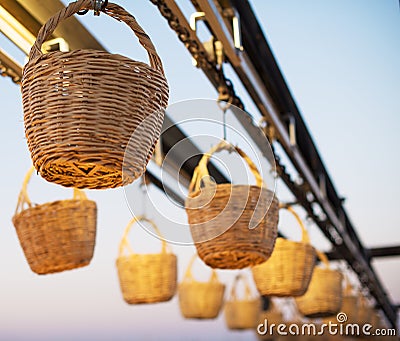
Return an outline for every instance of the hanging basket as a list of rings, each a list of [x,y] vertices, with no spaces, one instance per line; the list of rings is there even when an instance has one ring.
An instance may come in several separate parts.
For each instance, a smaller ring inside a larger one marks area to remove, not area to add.
[[[373,309],[366,298],[360,293],[359,292],[358,299],[358,307],[356,315],[356,323],[360,325],[364,325],[365,324],[370,323],[373,315]]]
[[[242,150],[229,144],[225,141],[222,141],[203,156],[195,170],[189,190],[189,196],[186,201],[186,210],[191,231],[199,256],[205,263],[213,268],[230,269],[240,269],[262,263],[269,258],[274,247],[277,234],[278,214],[279,206],[278,201],[273,192],[265,188],[260,174],[256,166]],[[213,154],[222,150],[235,151],[245,160],[256,179],[256,185],[250,185],[214,184],[210,181],[207,166],[210,158]],[[205,187],[200,187],[203,181]]]
[[[263,263],[252,268],[253,277],[258,290],[261,295],[265,295],[285,297],[298,296],[303,295],[306,291],[310,282],[315,263],[315,253],[314,249],[310,244],[308,233],[300,218],[294,210],[290,207],[285,208],[294,215],[302,230],[302,241],[298,242],[290,241],[283,238],[277,238],[276,244],[274,250],[270,259]]]
[[[177,257],[169,251],[166,242],[162,237],[157,227],[153,221],[142,216],[139,216],[132,219],[127,226],[120,244],[119,251],[119,255],[116,262],[121,290],[125,301],[129,304],[152,303],[168,301],[174,296],[176,290],[177,272]],[[162,241],[162,248],[161,253],[155,254],[140,254],[134,253],[128,240],[128,235],[133,225],[139,221],[149,223],[153,228]]]
[[[341,272],[331,269],[326,255],[321,252],[317,251],[317,254],[321,261],[325,264],[325,268],[319,266],[315,267],[307,292],[302,296],[295,298],[298,309],[303,316],[314,318],[321,317],[325,317],[337,314],[340,311],[342,303],[342,276]]]
[[[216,271],[212,270],[211,276],[208,282],[201,282],[194,279],[191,268],[195,259],[198,255],[194,255],[191,260],[187,269],[183,280],[178,289],[179,300],[179,304],[182,315],[186,318],[197,319],[213,319],[217,317],[222,307],[225,289],[225,285],[219,281]]]
[[[116,4],[109,3],[103,12],[119,21],[125,22],[133,31],[149,55],[150,65],[116,54],[96,50],[84,49],[67,52],[54,51],[44,55],[41,51],[41,46],[52,34],[60,22],[70,17],[82,9],[93,9],[93,0],[80,0],[70,4],[49,19],[39,32],[36,41],[31,50],[28,62],[25,67],[21,84],[24,114],[25,133],[34,166],[45,180],[69,187],[97,189],[112,188],[131,183],[143,173],[151,156],[160,133],[168,98],[168,88],[161,61],[150,39],[138,24],[133,16]],[[134,137],[129,144],[133,132]]]
[[[250,287],[245,277],[238,275],[235,279],[232,288],[229,300],[225,304],[225,310],[224,308],[226,324],[229,329],[237,330],[246,329],[252,329],[256,328],[259,320],[259,316],[261,309],[261,302],[259,297],[256,298],[252,297]],[[240,280],[244,281],[245,291],[245,295],[244,299],[238,299],[237,294],[237,285]]]
[[[263,323],[264,327],[259,330],[262,332],[256,331],[259,340],[267,341],[268,340],[275,340],[277,333],[276,328],[272,330],[272,336],[270,330],[270,326],[274,323],[276,327],[280,324],[285,323],[283,317],[282,313],[275,304],[271,301],[269,309],[264,311],[260,311],[259,320],[257,326]],[[267,329],[264,328],[267,327]]]
[[[346,284],[345,283],[345,288],[343,294],[343,298],[342,303],[341,312],[345,313],[347,317],[347,319],[346,323],[356,323],[357,317],[357,313],[359,308],[358,305],[358,297],[354,294],[354,290],[347,276],[344,276]]]
[[[27,193],[27,186],[34,170],[33,166],[26,176],[19,197],[15,214],[12,220],[25,256],[32,271],[38,274],[49,274],[82,267],[89,264],[93,256],[96,234],[97,207],[95,202],[88,200],[83,192],[74,189],[74,198],[70,200],[62,200],[40,205],[32,205]]]

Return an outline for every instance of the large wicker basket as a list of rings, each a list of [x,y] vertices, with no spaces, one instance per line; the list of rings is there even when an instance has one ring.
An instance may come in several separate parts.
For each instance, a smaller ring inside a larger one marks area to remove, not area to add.
[[[308,233],[298,214],[289,206],[281,206],[292,213],[302,229],[302,241],[298,242],[290,241],[283,238],[277,238],[276,244],[274,250],[270,259],[263,263],[252,268],[253,277],[258,290],[261,295],[288,297],[302,296],[306,291],[310,282],[315,263],[315,253],[314,249],[310,244]]]
[[[186,208],[192,236],[201,259],[208,265],[214,268],[229,269],[240,269],[261,263],[268,259],[272,253],[277,235],[277,231],[279,203],[273,192],[266,189],[260,174],[256,166],[242,150],[229,144],[225,141],[222,141],[203,156],[195,170],[190,187],[189,195],[186,201]],[[256,185],[250,185],[214,184],[210,181],[207,166],[209,160],[213,153],[223,150],[235,151],[245,160],[256,179]],[[200,187],[203,181],[205,187]]]
[[[194,255],[191,260],[184,276],[183,280],[180,284],[178,290],[179,302],[181,313],[185,318],[198,319],[213,319],[217,317],[222,307],[225,289],[225,285],[219,281],[216,271],[212,268],[212,273],[208,282],[201,282],[194,279],[191,268],[195,259],[198,255]]]
[[[317,254],[321,261],[325,264],[325,268],[320,266],[315,267],[307,292],[302,296],[295,298],[298,309],[304,316],[314,318],[331,316],[336,314],[340,311],[342,304],[342,281],[343,277],[340,271],[331,269],[327,257],[321,252],[317,251]]]
[[[116,263],[119,278],[120,286],[124,300],[129,304],[152,303],[168,301],[173,297],[176,291],[177,273],[177,259],[175,255],[168,250],[168,246],[166,242],[162,237],[156,225],[153,221],[142,216],[139,216],[132,219],[127,226],[120,244],[118,257]],[[161,253],[153,254],[140,254],[134,253],[128,240],[128,235],[133,225],[138,222],[142,222],[150,224],[158,235],[162,240],[162,248]]]
[[[245,276],[237,275],[232,286],[230,297],[225,304],[224,312],[225,314],[225,320],[228,328],[233,330],[252,329],[256,328],[259,320],[259,316],[261,309],[261,301],[259,297],[252,296],[249,284]],[[243,299],[239,299],[237,295],[237,286],[240,280],[244,281],[245,295]]]
[[[168,86],[164,74],[161,61],[150,39],[138,24],[133,16],[116,4],[109,3],[103,11],[108,15],[127,24],[132,30],[148,53],[151,66],[117,54],[113,54],[103,51],[84,49],[67,52],[56,51],[44,55],[41,51],[41,46],[52,34],[59,23],[82,9],[93,9],[93,0],[80,0],[70,4],[50,18],[41,29],[29,55],[29,60],[23,71],[22,90],[25,129],[28,145],[35,168],[45,180],[69,187],[98,189],[105,188],[112,188],[130,183],[142,174],[151,156],[160,133],[168,98]]]
[[[96,234],[97,207],[95,202],[88,200],[83,192],[74,189],[74,198],[70,200],[62,200],[40,205],[32,205],[27,192],[27,186],[34,170],[33,166],[26,176],[19,197],[16,211],[12,220],[25,256],[32,271],[38,274],[47,274],[69,270],[85,266],[89,264],[93,256]]]

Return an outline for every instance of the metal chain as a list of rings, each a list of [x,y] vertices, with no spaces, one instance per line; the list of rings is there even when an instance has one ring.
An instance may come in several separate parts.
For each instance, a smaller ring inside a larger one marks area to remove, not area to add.
[[[164,0],[149,0],[157,7],[161,14],[167,21],[172,30],[176,32],[180,40],[190,52],[200,68],[205,69],[210,71],[214,71],[214,77],[216,82],[221,86],[225,87],[227,92],[232,96],[232,103],[244,111],[244,105],[240,98],[235,93],[233,85],[231,81],[225,77],[222,68],[219,68],[215,62],[211,62],[206,52],[200,49],[197,41],[190,38],[190,33],[187,28],[181,25],[178,18],[167,5]]]

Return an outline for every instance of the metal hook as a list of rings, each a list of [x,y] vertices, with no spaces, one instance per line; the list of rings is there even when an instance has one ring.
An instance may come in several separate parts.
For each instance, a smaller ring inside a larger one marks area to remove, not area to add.
[[[104,11],[106,8],[108,4],[108,0],[92,0],[92,6],[94,11],[94,15],[97,16],[99,16],[101,11]],[[84,9],[86,10],[81,10],[76,13],[79,15],[84,15],[88,13],[89,11],[89,9]]]
[[[104,11],[108,4],[108,0],[94,0],[94,4],[93,6],[94,10],[94,14],[95,16],[99,16],[101,11]]]
[[[227,136],[226,129],[226,113],[229,108],[232,104],[233,99],[231,95],[225,91],[225,87],[221,86],[220,88],[219,86],[219,96],[217,101],[218,107],[222,110],[223,114],[223,138],[225,141]],[[223,102],[227,103],[224,105],[220,104]]]

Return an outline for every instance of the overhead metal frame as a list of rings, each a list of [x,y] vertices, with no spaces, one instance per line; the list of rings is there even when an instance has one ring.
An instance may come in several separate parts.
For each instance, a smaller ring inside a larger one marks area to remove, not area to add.
[[[374,258],[393,257],[395,257],[400,256],[400,246],[388,246],[384,247],[379,247],[366,249],[369,255],[370,261]],[[332,251],[327,253],[327,257],[331,260],[339,260],[343,259],[343,255],[339,252],[335,250]]]
[[[283,148],[303,180],[303,185],[296,184],[277,159],[277,172],[310,216],[334,245],[336,254],[340,254],[351,266],[376,300],[379,308],[383,310],[392,325],[396,326],[396,310],[389,299],[369,262],[374,253],[363,247],[342,205],[343,200],[338,195],[286,84],[257,20],[247,0],[222,0],[218,1],[206,0],[192,1],[196,7],[207,14],[208,24],[214,36],[220,39],[230,31],[228,19],[221,12],[231,6],[241,16],[244,51],[239,53],[234,50],[227,54],[233,67],[257,106],[260,112],[275,129],[278,142]],[[199,60],[198,65],[205,73],[215,87],[219,88],[223,82],[229,90],[234,92],[230,83],[213,62],[209,60],[201,42],[193,31],[174,0],[151,0],[168,20],[172,28],[177,22],[186,29],[178,35],[194,58]],[[59,0],[16,0],[2,0],[1,4],[17,18],[23,18],[24,24],[34,35],[47,18],[46,13],[38,13],[38,8],[53,13],[64,5]],[[104,49],[75,17],[64,23],[64,31],[56,31],[53,37],[64,37],[72,48],[89,48]],[[247,131],[261,151],[265,150],[265,137],[260,135],[260,130],[254,126],[250,117],[236,114],[239,121]],[[183,132],[169,130],[163,137],[164,153],[170,148],[179,134],[185,139]],[[196,162],[193,160],[184,164],[181,170],[186,178],[190,177]],[[323,221],[314,211],[312,203],[319,203],[327,218]],[[289,113],[297,137],[295,146],[290,135],[290,125],[287,119]],[[167,189],[156,176],[148,172],[150,180],[163,190]],[[233,104],[244,107],[239,98],[235,95]],[[209,173],[218,178],[218,169],[212,169]],[[308,192],[312,193],[314,198],[310,202]],[[183,200],[177,196],[176,201]]]

